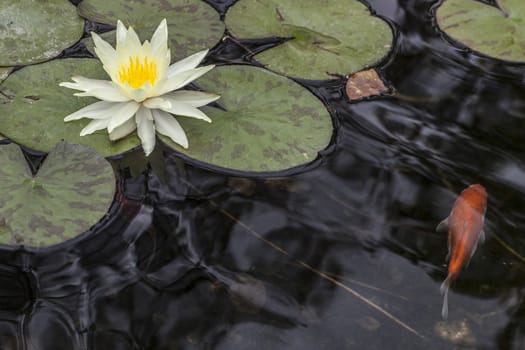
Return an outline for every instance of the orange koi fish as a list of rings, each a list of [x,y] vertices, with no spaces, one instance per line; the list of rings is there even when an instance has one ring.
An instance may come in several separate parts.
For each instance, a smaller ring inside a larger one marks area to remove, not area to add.
[[[442,310],[442,316],[445,320],[448,315],[448,291],[451,285],[457,278],[462,268],[467,265],[470,259],[474,254],[479,240],[484,241],[484,233],[483,229],[484,219],[487,203],[487,194],[483,186],[477,184],[473,184],[461,192],[455,202],[450,215],[439,224],[436,229],[438,231],[448,231],[448,258],[449,260],[447,277],[442,284],[440,290],[444,296],[444,300]]]

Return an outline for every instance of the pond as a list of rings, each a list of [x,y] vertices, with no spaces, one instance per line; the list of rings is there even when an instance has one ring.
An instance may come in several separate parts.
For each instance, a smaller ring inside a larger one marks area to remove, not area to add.
[[[0,252],[0,349],[487,349],[523,349],[525,345],[525,240],[522,229],[525,222],[525,145],[521,139],[525,123],[525,66],[494,59],[453,44],[436,26],[434,15],[436,0],[366,0],[375,15],[387,21],[395,33],[393,49],[375,67],[392,91],[352,103],[345,94],[346,77],[335,77],[331,80],[296,80],[319,98],[330,112],[335,129],[330,145],[312,163],[275,173],[252,173],[227,171],[190,158],[162,144],[146,161],[141,148],[109,159],[118,176],[117,193],[107,215],[89,231],[63,244],[43,249],[3,246]],[[475,182],[484,185],[489,197],[485,221],[486,238],[450,289],[448,319],[441,318],[443,298],[439,288],[447,274],[447,235],[434,229],[447,216],[460,192]],[[274,43],[267,41],[223,40],[209,52],[209,62],[220,64],[239,63],[260,65],[245,52]],[[209,4],[223,15],[234,1],[209,0]],[[89,56],[83,45],[76,45],[61,58]],[[28,158],[38,167],[43,158],[42,153],[28,151]],[[104,31],[109,28],[89,21],[87,28]]]

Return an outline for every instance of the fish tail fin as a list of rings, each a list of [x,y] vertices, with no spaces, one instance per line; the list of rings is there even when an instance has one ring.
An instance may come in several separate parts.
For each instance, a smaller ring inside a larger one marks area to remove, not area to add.
[[[448,293],[450,285],[450,277],[449,275],[441,285],[440,289],[440,293],[444,295],[442,310],[441,314],[444,321],[448,318]]]
[[[448,292],[449,288],[448,285],[447,285],[444,290],[444,296],[442,310],[441,314],[443,320],[447,320],[448,316]]]

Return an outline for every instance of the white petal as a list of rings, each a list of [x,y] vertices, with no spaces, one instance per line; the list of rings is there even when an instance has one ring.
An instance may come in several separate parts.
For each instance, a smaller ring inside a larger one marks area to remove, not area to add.
[[[145,57],[150,57],[152,52],[152,49],[151,44],[148,40],[144,40],[146,41],[142,44],[141,50],[138,52],[138,56],[142,58]]]
[[[127,30],[123,23],[119,20],[117,21],[116,38],[116,44],[117,48],[124,42],[127,35]]]
[[[164,98],[175,101],[184,103],[194,107],[200,107],[208,104],[219,99],[221,95],[216,95],[216,94],[197,91],[183,90],[178,90],[180,91],[175,91],[162,96]]]
[[[58,85],[72,89],[84,91],[85,92],[73,94],[76,96],[93,96],[105,101],[116,102],[121,102],[130,100],[130,98],[124,94],[122,90],[111,81],[95,79],[91,79],[79,76],[75,76],[71,79],[75,81],[74,83],[68,82],[63,82]]]
[[[167,44],[168,34],[167,23],[166,19],[163,19],[160,23],[153,35],[151,40],[151,44],[153,51],[154,51],[160,48],[164,50],[167,49]]]
[[[215,67],[214,65],[209,65],[207,66],[201,67],[178,73],[174,76],[170,77],[167,79],[159,82],[154,88],[154,95],[159,96],[177,89],[184,86],[203,75]]]
[[[164,108],[159,108],[164,111],[169,113],[182,116],[191,117],[198,119],[204,120],[211,123],[211,119],[204,113],[198,109],[188,104],[183,103],[175,101],[171,101],[171,108],[166,109]]]
[[[166,76],[166,72],[168,68],[171,58],[169,49],[165,46],[166,47],[153,48],[150,54],[152,61],[155,61],[157,66],[157,77],[160,79]]]
[[[107,119],[96,119],[94,120],[93,120],[89,123],[81,130],[80,135],[80,136],[84,136],[92,133],[98,130],[105,129],[110,121]]]
[[[112,133],[114,129],[121,125],[130,119],[136,113],[140,106],[140,104],[134,101],[130,101],[126,103],[122,103],[119,109],[115,112],[110,121],[107,128],[109,133]]]
[[[75,119],[68,118],[66,121],[83,118],[100,119],[107,119],[109,124],[109,120],[113,118],[115,115],[119,114],[122,109],[125,108],[126,103],[120,102],[109,102],[101,101],[89,106],[97,105],[91,109],[89,109],[87,113],[84,111],[80,110],[74,113],[78,113],[78,115],[74,115]]]
[[[204,58],[208,52],[208,50],[204,50],[199,52],[185,58],[171,65],[168,69],[166,75],[170,77],[184,71],[190,70],[196,68]]]
[[[112,102],[100,101],[95,103],[94,103],[83,108],[65,117],[64,120],[66,122],[80,119],[84,118],[99,119],[107,118],[107,111],[119,103]]]
[[[129,97],[123,95],[121,90],[115,87],[116,88],[108,88],[94,89],[86,92],[76,93],[73,95],[83,97],[95,97],[101,100],[112,102],[124,102],[129,101]]]
[[[152,112],[155,123],[156,130],[160,133],[169,137],[175,142],[185,148],[188,148],[188,140],[186,135],[184,131],[181,126],[175,118],[175,117],[168,113],[158,110],[153,110]]]
[[[129,99],[133,100],[137,102],[141,102],[148,98],[148,97],[152,96],[152,90],[153,90],[149,82],[146,82],[143,86],[137,89],[132,88],[128,83],[123,84],[123,89],[129,98]]]
[[[84,90],[80,88],[79,87],[77,83],[69,82],[62,82],[58,84],[60,85],[58,86],[65,87],[71,89],[80,90]]]
[[[151,110],[147,108],[141,107],[137,112],[135,119],[137,127],[137,133],[141,141],[143,149],[147,157],[151,153],[155,146],[156,141],[155,130],[155,126],[153,122],[153,118]]]
[[[147,99],[143,102],[143,106],[150,109],[158,109],[165,108],[169,109],[172,106],[169,100],[165,99],[162,97],[155,97]]]
[[[103,68],[111,79],[114,81],[118,78],[118,68],[117,63],[118,59],[117,54],[114,48],[100,37],[96,33],[92,32],[92,37],[95,44],[94,50],[97,56],[103,64]]]
[[[151,39],[151,51],[149,54],[152,59],[156,62],[157,66],[157,76],[160,78],[165,76],[167,70],[170,63],[171,57],[170,51],[168,48],[168,31],[166,19],[163,19],[157,28]]]
[[[124,41],[117,49],[117,53],[120,54],[120,50],[122,50],[123,54],[125,52],[129,52],[133,54],[134,55],[139,52],[140,52],[142,46],[140,42],[140,40],[138,36],[132,27],[130,26],[128,29],[126,37]],[[128,56],[130,55],[125,55]]]
[[[95,88],[107,87],[113,85],[110,81],[106,80],[86,78],[82,76],[73,76],[71,79],[75,82],[60,82],[59,86],[67,87],[67,88],[85,91]]]
[[[115,141],[124,137],[128,135],[134,131],[137,127],[137,126],[134,119],[132,118],[131,118],[108,134],[111,141]]]
[[[151,38],[151,50],[149,54],[152,59],[157,63],[157,77],[164,77],[170,63],[171,58],[171,54],[168,48],[168,26],[165,18],[160,23],[155,32]]]

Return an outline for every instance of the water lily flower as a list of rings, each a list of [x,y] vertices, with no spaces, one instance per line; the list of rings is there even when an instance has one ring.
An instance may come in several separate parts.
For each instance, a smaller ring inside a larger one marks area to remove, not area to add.
[[[78,96],[91,96],[102,100],[85,107],[65,117],[64,122],[86,118],[94,119],[80,132],[81,137],[99,130],[107,129],[110,140],[117,140],[126,136],[136,129],[146,156],[154,150],[156,132],[167,136],[179,145],[188,148],[187,136],[174,115],[195,118],[210,122],[210,118],[197,108],[216,100],[221,96],[204,92],[185,90],[178,90],[212,69],[214,65],[197,67],[209,51],[204,50],[170,65],[170,51],[167,45],[167,22],[163,19],[150,40],[142,44],[131,26],[127,30],[121,21],[117,22],[115,49],[95,33],[91,33],[95,44],[95,52],[111,80],[100,80],[77,76],[72,77],[73,82],[61,82],[60,86],[81,91],[73,95]]]

